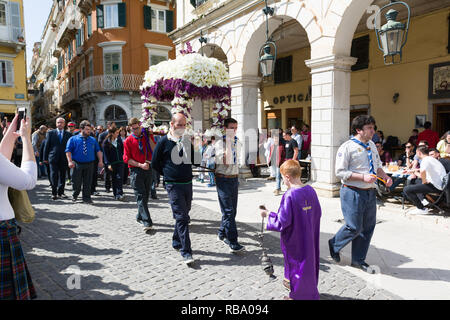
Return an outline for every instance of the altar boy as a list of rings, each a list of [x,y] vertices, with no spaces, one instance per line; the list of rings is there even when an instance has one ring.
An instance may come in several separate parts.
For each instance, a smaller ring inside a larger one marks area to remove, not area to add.
[[[262,210],[260,214],[264,217],[268,216],[267,226],[267,230],[281,232],[281,248],[284,255],[285,278],[285,282],[290,289],[290,293],[289,298],[296,300],[319,300],[318,286],[319,266],[319,245],[320,229],[321,207],[316,193],[312,187],[308,186],[303,186],[300,179],[301,175],[301,168],[297,160],[288,160],[280,168],[284,183],[288,187],[288,191],[283,195],[278,213]]]

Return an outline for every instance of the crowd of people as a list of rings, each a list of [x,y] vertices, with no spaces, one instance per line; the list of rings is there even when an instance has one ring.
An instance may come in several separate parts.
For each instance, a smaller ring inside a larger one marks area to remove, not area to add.
[[[157,200],[156,190],[161,175],[175,222],[172,243],[173,249],[180,252],[183,262],[189,266],[195,262],[189,231],[191,205],[193,198],[193,166],[200,170],[199,181],[204,183],[208,171],[209,189],[215,186],[222,215],[216,238],[225,244],[231,253],[243,252],[246,248],[239,243],[238,227],[236,222],[239,180],[239,167],[243,144],[237,137],[238,122],[231,118],[225,120],[225,134],[220,140],[216,137],[197,138],[185,135],[187,117],[180,113],[172,116],[169,132],[164,135],[157,135],[145,129],[137,118],[130,119],[127,127],[118,128],[114,122],[108,122],[105,127],[92,125],[86,119],[78,125],[70,121],[67,126],[64,118],[58,118],[54,129],[41,125],[32,135],[28,119],[21,122],[20,130],[16,131],[18,116],[3,133],[3,138],[0,144],[0,196],[3,209],[0,216],[1,258],[1,265],[13,266],[2,271],[0,286],[0,299],[33,299],[36,295],[20,244],[14,213],[7,199],[8,186],[24,191],[34,188],[38,177],[48,177],[52,195],[51,200],[67,199],[66,182],[72,185],[72,201],[76,203],[81,193],[83,203],[93,204],[92,196],[96,194],[98,175],[103,175],[106,192],[112,192],[115,200],[124,201],[123,185],[129,180],[137,205],[136,221],[146,233],[155,227],[149,208],[150,197]],[[400,156],[397,163],[412,171],[408,176],[391,177],[385,172],[383,164],[393,162],[391,154],[385,147],[388,142],[381,131],[376,130],[375,120],[369,116],[359,116],[352,121],[352,137],[339,147],[336,157],[336,176],[341,179],[340,199],[345,225],[328,241],[331,258],[340,263],[340,252],[347,244],[352,243],[352,266],[371,273],[370,267],[365,261],[376,223],[376,200],[375,185],[378,180],[383,180],[388,188],[394,188],[404,181],[412,181],[404,190],[405,195],[422,211],[424,204],[419,195],[442,190],[442,180],[448,170],[450,146],[450,131],[439,140],[429,130],[412,136],[405,145],[405,153]],[[272,131],[267,139],[259,140],[265,151],[265,159],[277,184],[275,195],[281,194],[281,180],[289,188],[282,198],[278,212],[270,212],[261,206],[260,216],[268,218],[266,229],[281,232],[282,249],[285,259],[283,284],[290,292],[288,299],[318,299],[319,247],[321,207],[314,189],[301,183],[302,168],[299,161],[310,158],[311,136],[309,126],[304,124],[301,131],[296,126],[284,131]],[[22,144],[20,168],[11,161],[19,137]],[[18,288],[13,279],[21,279],[23,285]],[[200,154],[200,161],[196,161],[196,154]]]
[[[443,191],[443,180],[450,170],[450,131],[448,131],[440,138],[437,132],[431,129],[432,125],[429,121],[424,124],[424,130],[420,133],[418,129],[413,129],[411,135],[408,140],[404,145],[404,152],[399,157],[394,159],[392,155],[392,146],[383,139],[383,133],[379,130],[372,140],[375,144],[382,163],[386,168],[393,166],[400,169],[392,173],[393,184],[388,189],[391,193],[395,191],[397,187],[403,184],[403,196],[415,205],[416,209],[409,212],[411,214],[428,214],[429,212],[427,205],[434,201],[433,197],[429,194],[438,194]]]

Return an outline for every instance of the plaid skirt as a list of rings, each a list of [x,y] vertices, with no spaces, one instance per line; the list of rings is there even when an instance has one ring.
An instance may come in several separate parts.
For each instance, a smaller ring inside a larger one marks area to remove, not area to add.
[[[35,290],[25,260],[20,242],[18,236],[18,227],[15,219],[10,219],[12,220],[0,221],[0,300],[28,300],[36,298]]]

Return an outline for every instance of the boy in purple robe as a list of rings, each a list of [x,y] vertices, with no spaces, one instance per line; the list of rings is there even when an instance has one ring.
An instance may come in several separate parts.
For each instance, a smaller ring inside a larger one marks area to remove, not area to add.
[[[301,175],[301,168],[298,162],[294,160],[289,160],[282,165],[280,169],[284,182],[289,190],[283,195],[278,213],[262,210],[260,214],[264,217],[268,216],[267,226],[267,230],[281,232],[281,248],[284,256],[285,278],[290,287],[290,293],[289,298],[296,300],[319,300],[318,286],[319,268],[319,245],[320,229],[321,207],[315,191],[311,186],[303,186],[300,179]]]

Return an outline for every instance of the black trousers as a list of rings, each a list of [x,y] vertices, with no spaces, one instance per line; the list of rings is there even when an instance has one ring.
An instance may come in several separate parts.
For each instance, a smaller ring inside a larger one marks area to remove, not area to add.
[[[426,184],[419,184],[409,185],[404,188],[403,192],[404,194],[417,208],[422,209],[425,207],[422,203],[420,198],[424,199],[423,198],[423,195],[429,193],[442,192],[435,187],[435,186],[430,183]]]
[[[92,195],[95,191],[96,193],[96,188],[98,184],[98,158],[96,158],[96,160],[94,162],[94,168],[92,173],[91,186],[91,193]]]
[[[94,162],[85,163],[81,163],[75,162],[75,167],[73,171],[72,177],[73,189],[73,197],[77,199],[82,187],[82,195],[83,201],[91,200],[91,191],[92,181],[94,166]]]
[[[53,196],[60,195],[64,194],[65,184],[65,179],[68,166],[67,163],[62,162],[60,163],[51,163],[49,164],[50,168],[50,176],[52,188],[52,194]]]
[[[110,190],[112,186],[112,177],[113,173],[105,168],[104,174],[105,188],[106,191]]]

